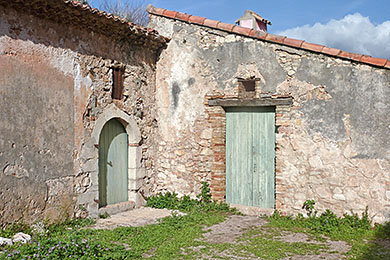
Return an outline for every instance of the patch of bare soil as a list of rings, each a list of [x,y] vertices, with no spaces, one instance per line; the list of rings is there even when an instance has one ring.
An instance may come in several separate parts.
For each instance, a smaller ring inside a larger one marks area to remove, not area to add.
[[[383,247],[388,250],[390,250],[390,240],[388,239],[377,239],[373,241],[375,243]]]
[[[266,220],[255,216],[240,216],[234,215],[228,219],[223,222],[207,228],[208,233],[204,233],[204,241],[211,243],[235,243],[238,238],[248,229],[251,227],[258,227],[264,225],[266,222]]]
[[[303,243],[307,243],[323,245],[327,246],[329,249],[325,252],[321,252],[320,254],[316,255],[294,256],[292,259],[291,257],[285,258],[282,260],[293,259],[299,259],[297,260],[304,259],[345,259],[344,254],[350,250],[351,246],[343,241],[335,241],[328,239],[330,238],[322,237],[327,240],[323,242],[314,240],[305,234],[303,233],[296,233],[284,232],[282,236],[275,239],[277,239],[284,242],[293,243],[299,242]]]
[[[96,223],[89,228],[98,229],[113,229],[117,227],[144,226],[144,225],[153,224],[157,223],[159,219],[170,216],[172,215],[172,211],[167,209],[158,209],[145,207],[143,208],[139,208],[127,211],[121,213],[115,214],[106,219],[98,219]]]

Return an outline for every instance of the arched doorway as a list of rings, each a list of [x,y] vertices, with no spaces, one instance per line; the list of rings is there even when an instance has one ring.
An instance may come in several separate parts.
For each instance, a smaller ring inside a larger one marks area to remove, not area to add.
[[[104,126],[101,132],[99,140],[99,172],[98,176],[99,184],[99,207],[101,207],[112,204],[128,201],[128,136],[126,130],[120,121],[116,119],[110,119]]]

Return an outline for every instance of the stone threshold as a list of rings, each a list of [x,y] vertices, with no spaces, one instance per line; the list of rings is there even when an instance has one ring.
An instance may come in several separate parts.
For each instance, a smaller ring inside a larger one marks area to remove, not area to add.
[[[135,208],[136,204],[134,201],[125,201],[127,202],[123,202],[115,204],[109,205],[99,208],[98,212],[100,216],[106,213],[110,215],[114,215],[115,214],[120,213],[131,210]]]

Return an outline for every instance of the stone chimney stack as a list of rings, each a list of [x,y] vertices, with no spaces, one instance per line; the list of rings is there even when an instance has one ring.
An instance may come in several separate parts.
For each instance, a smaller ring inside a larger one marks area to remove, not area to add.
[[[235,23],[242,27],[249,28],[254,30],[267,32],[267,25],[272,25],[271,22],[261,17],[261,16],[254,12],[249,10],[246,10],[243,16],[236,21]]]

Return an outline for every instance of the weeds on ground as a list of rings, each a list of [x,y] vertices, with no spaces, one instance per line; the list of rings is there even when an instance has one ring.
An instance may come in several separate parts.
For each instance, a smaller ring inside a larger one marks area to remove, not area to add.
[[[328,210],[320,214],[314,209],[314,200],[307,200],[302,208],[307,210],[307,219],[301,214],[296,217],[286,216],[281,216],[279,212],[275,211],[273,215],[268,218],[270,226],[281,228],[296,232],[303,232],[311,234],[318,240],[323,240],[323,234],[333,240],[340,240],[348,242],[352,247],[348,254],[352,259],[381,259],[385,256],[390,258],[390,251],[377,244],[373,243],[374,240],[379,238],[384,239],[390,239],[390,224],[384,225],[375,225],[375,228],[372,228],[371,221],[368,216],[368,208],[363,212],[361,216],[357,214],[345,214],[341,217],[336,216],[332,211]]]
[[[230,208],[228,204],[221,202],[217,202],[212,200],[210,192],[209,184],[203,181],[200,194],[197,197],[197,199],[192,199],[186,195],[181,198],[179,198],[177,194],[168,192],[164,194],[160,193],[158,195],[147,198],[147,206],[154,208],[164,208],[183,211],[185,212],[196,211],[202,211],[206,212],[213,211],[221,211],[239,214],[237,210],[233,208]]]

